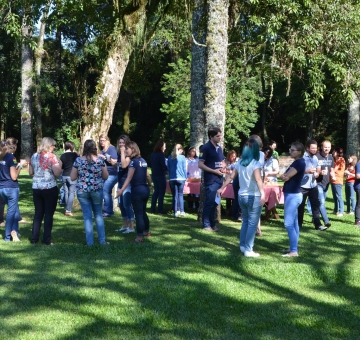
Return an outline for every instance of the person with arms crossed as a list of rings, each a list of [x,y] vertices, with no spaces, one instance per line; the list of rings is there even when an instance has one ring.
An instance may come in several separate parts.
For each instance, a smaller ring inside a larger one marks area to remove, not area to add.
[[[202,146],[198,165],[200,169],[204,171],[204,182],[206,193],[202,217],[203,227],[205,231],[218,231],[215,221],[215,216],[216,208],[218,204],[215,200],[217,195],[217,191],[223,183],[224,161],[224,157],[222,149],[218,144],[220,142],[222,135],[221,130],[217,127],[208,128],[208,133],[209,141]]]

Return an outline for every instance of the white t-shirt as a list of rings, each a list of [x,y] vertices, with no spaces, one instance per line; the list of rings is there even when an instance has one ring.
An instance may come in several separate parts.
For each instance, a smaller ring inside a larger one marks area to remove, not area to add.
[[[269,181],[273,182],[277,182],[277,176],[275,175],[267,175],[268,172],[273,172],[279,170],[279,165],[278,161],[275,158],[271,157],[266,162],[265,160],[264,169],[265,175]]]
[[[250,163],[247,167],[242,166],[241,163],[241,159],[236,165],[235,167],[238,173],[239,179],[240,188],[238,194],[240,196],[245,196],[250,195],[257,196],[261,196],[257,183],[254,176],[254,170],[257,169],[261,169],[262,167],[259,161],[253,160]]]
[[[195,158],[191,160],[190,158],[186,158],[187,168],[187,178],[201,178],[201,169],[199,169],[198,164],[199,159],[197,158]]]

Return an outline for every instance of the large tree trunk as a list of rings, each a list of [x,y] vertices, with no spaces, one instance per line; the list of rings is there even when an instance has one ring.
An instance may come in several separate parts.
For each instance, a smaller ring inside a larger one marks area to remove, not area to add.
[[[44,56],[45,52],[43,47],[44,45],[44,41],[46,22],[51,2],[51,0],[49,0],[43,12],[43,15],[41,21],[39,34],[39,38],[37,48],[35,52],[35,77],[36,81],[35,92],[35,110],[36,132],[36,138],[37,146],[39,147],[42,137],[42,120],[41,113],[42,115],[41,94],[41,80],[40,82],[42,60]]]
[[[137,5],[133,12],[123,18],[127,28],[126,33],[122,30],[115,28],[114,32],[114,44],[110,49],[108,57],[105,63],[104,69],[98,83],[93,106],[90,108],[89,113],[84,122],[85,126],[81,136],[82,144],[88,139],[98,140],[99,134],[107,134],[112,123],[113,115],[113,111],[118,98],[123,79],[130,57],[135,45],[137,36],[144,28],[146,21],[146,14],[145,7],[147,0],[141,0]]]
[[[360,141],[359,139],[360,135],[359,131],[360,127],[359,128],[360,114],[360,104],[358,96],[353,92],[353,99],[348,108],[348,112],[347,133],[347,154],[355,154],[358,158],[360,154],[360,146],[359,148]]]
[[[200,146],[206,142],[206,132],[204,133],[205,120],[204,111],[203,111],[205,104],[205,80],[206,38],[206,32],[204,19],[206,14],[206,8],[204,0],[197,0],[195,4],[195,8],[193,12],[192,21],[192,34],[194,39],[192,45],[191,79],[191,100],[190,123],[190,145],[198,150]]]
[[[22,93],[21,102],[21,158],[30,159],[33,152],[32,123],[32,99],[33,81],[32,77],[33,67],[33,55],[29,44],[29,40],[31,37],[31,29],[26,22],[26,15],[24,14],[22,29],[23,40],[21,54],[21,88]]]
[[[206,67],[205,104],[204,110],[206,119],[206,130],[211,126],[219,127],[224,134],[225,118],[226,86],[227,78],[227,59],[228,33],[228,8],[229,4],[228,0],[209,0],[208,3],[209,8],[208,13],[207,36],[206,41],[207,50]]]

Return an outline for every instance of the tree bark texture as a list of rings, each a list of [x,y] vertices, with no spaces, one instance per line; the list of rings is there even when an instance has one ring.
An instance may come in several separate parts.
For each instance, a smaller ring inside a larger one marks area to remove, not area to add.
[[[102,74],[99,79],[93,105],[90,109],[88,114],[84,120],[85,126],[82,135],[82,145],[88,139],[98,140],[100,134],[107,134],[112,123],[113,115],[113,111],[118,98],[123,79],[129,60],[137,39],[137,34],[142,31],[146,21],[146,15],[145,6],[147,1],[143,0],[138,6],[135,11],[124,17],[124,21],[127,25],[126,31],[115,29],[114,38],[114,43],[110,49]]]
[[[228,0],[208,0],[208,14],[207,33],[206,44],[207,48],[206,65],[205,96],[205,106],[204,110],[206,119],[206,131],[211,126],[219,127],[224,133],[225,119],[226,87],[227,77],[227,58],[228,36],[228,10],[229,4]]]
[[[358,96],[354,92],[352,101],[349,105],[348,110],[347,135],[347,154],[355,154],[359,159],[360,153],[360,149],[359,145],[360,141],[359,139],[360,135],[359,133],[360,113],[360,104]]]
[[[206,14],[205,0],[197,0],[195,4],[195,8],[193,12],[192,21],[192,35],[196,41],[192,43],[191,79],[191,100],[190,123],[190,145],[198,150],[200,146],[206,142],[206,132],[204,133],[205,120],[204,111],[203,111],[205,104],[205,67],[206,49],[205,45],[206,41],[206,24],[204,21]]]
[[[27,41],[31,36],[31,28],[25,23],[25,19],[23,19],[22,33],[24,41],[22,44],[21,55],[21,94],[22,92],[21,101],[21,158],[30,159],[33,152],[32,123],[32,100],[33,80],[32,76],[33,68],[33,58],[32,51]]]
[[[36,81],[35,90],[35,96],[34,100],[35,108],[34,115],[35,113],[36,131],[36,138],[37,148],[40,145],[42,137],[42,119],[41,114],[42,116],[41,93],[41,83],[40,81],[42,60],[44,56],[45,52],[44,47],[44,41],[46,22],[51,2],[51,0],[46,4],[45,10],[44,8],[43,15],[41,21],[39,33],[39,38],[37,48],[35,52],[35,77]]]

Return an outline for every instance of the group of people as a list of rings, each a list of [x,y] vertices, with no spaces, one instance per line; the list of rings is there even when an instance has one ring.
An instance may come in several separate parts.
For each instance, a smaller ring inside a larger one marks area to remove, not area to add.
[[[136,223],[136,237],[133,242],[143,242],[145,237],[150,236],[150,225],[146,207],[152,186],[154,190],[151,202],[151,212],[164,214],[164,201],[167,174],[173,198],[172,207],[175,217],[185,216],[183,192],[185,181],[190,179],[200,181],[202,172],[206,195],[202,215],[203,230],[217,233],[215,213],[222,191],[231,182],[234,190],[233,216],[237,217],[240,208],[242,216],[242,225],[240,233],[240,251],[247,257],[257,257],[261,255],[253,251],[255,236],[260,230],[260,217],[265,198],[263,183],[276,181],[279,173],[278,156],[275,152],[276,144],[273,140],[268,147],[262,149],[262,139],[254,134],[246,141],[240,160],[234,150],[229,151],[226,160],[219,144],[222,137],[221,129],[215,127],[208,130],[209,141],[201,146],[198,158],[195,146],[188,150],[187,158],[183,155],[184,149],[181,144],[176,144],[168,158],[165,157],[166,143],[160,140],[155,146],[151,158],[152,178],[149,174],[147,162],[142,158],[138,145],[125,135],[119,137],[115,148],[105,134],[100,136],[98,146],[94,140],[88,140],[84,143],[82,157],[74,151],[74,143],[66,141],[64,154],[59,158],[54,153],[56,141],[49,137],[43,138],[37,152],[31,158],[29,164],[24,160],[17,161],[13,154],[17,145],[10,139],[0,142],[0,197],[8,206],[5,229],[5,241],[19,241],[19,222],[21,218],[18,204],[19,194],[18,176],[21,169],[28,165],[29,173],[33,178],[32,190],[35,209],[31,239],[32,243],[39,243],[41,225],[44,219],[43,244],[52,245],[51,233],[58,196],[57,177],[62,175],[65,198],[65,216],[73,216],[72,207],[76,192],[83,214],[87,245],[94,245],[94,238],[92,216],[94,216],[99,244],[106,244],[104,219],[114,215],[112,189],[118,183],[117,197],[124,225],[118,231],[135,234],[134,219]],[[303,222],[305,204],[308,197],[314,228],[323,231],[331,226],[325,207],[325,200],[330,184],[334,195],[334,213],[341,217],[344,212],[342,194],[343,176],[346,180],[347,213],[355,213],[355,224],[360,226],[360,166],[355,155],[350,155],[346,166],[342,148],[335,148],[330,155],[331,143],[325,139],[319,151],[315,140],[308,140],[305,147],[296,141],[291,145],[289,152],[294,161],[280,178],[284,181],[284,222],[290,241],[290,247],[283,256],[298,256],[299,233]]]

